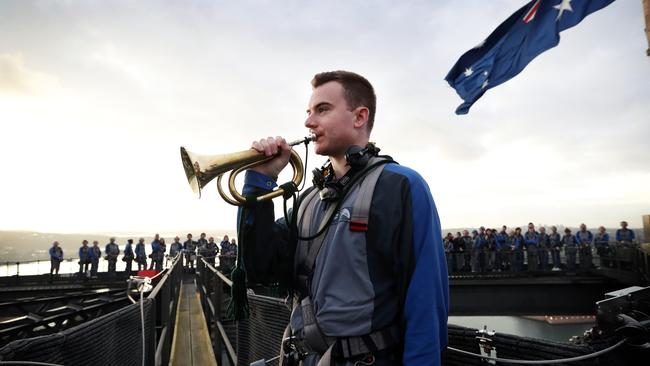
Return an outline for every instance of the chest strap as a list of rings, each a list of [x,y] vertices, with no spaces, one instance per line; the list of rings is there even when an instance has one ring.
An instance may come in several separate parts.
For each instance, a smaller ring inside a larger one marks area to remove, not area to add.
[[[367,231],[370,206],[376,184],[385,164],[381,164],[370,170],[357,184],[359,189],[352,208],[350,227],[350,231]],[[295,267],[298,289],[305,297],[309,293],[311,279],[315,266],[316,259],[323,245],[328,232],[327,228],[317,237],[307,243],[308,250],[305,258],[296,257]],[[309,230],[314,227],[315,213],[319,195],[319,190],[315,188],[306,195],[298,209],[298,233],[303,237],[312,235]],[[328,223],[331,216],[340,205],[329,201],[325,214],[321,216],[321,221],[315,233],[321,232]],[[382,158],[374,157],[367,163],[370,165],[384,161],[390,161]]]

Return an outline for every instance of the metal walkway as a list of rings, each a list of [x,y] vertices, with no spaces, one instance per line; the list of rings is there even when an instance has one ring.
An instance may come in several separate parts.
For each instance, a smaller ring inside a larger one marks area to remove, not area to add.
[[[176,322],[170,359],[170,365],[217,365],[216,359],[214,354],[208,329],[204,316],[196,286],[192,280],[185,279],[181,286],[179,305],[176,318]]]

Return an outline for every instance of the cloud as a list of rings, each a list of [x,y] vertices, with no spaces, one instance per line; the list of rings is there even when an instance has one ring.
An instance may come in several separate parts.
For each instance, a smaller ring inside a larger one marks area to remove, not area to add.
[[[0,55],[0,94],[30,95],[46,93],[59,86],[57,78],[42,72],[30,69],[25,63],[22,54],[18,53],[6,53]]]

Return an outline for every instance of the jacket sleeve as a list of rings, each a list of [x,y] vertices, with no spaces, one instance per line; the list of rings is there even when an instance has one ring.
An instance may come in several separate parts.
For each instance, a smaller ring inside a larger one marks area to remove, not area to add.
[[[403,213],[405,226],[411,228],[411,237],[414,267],[407,289],[403,313],[405,327],[403,365],[441,365],[441,352],[447,346],[447,317],[449,306],[448,281],[447,269],[439,219],[436,207],[426,182],[415,171],[405,168],[399,171],[408,178],[409,187],[404,206],[407,212]]]
[[[282,218],[275,223],[274,206],[272,200],[257,203],[251,207],[240,207],[238,214],[238,223],[243,215],[243,227],[238,228],[240,236],[239,250],[241,250],[248,282],[266,284],[289,281],[293,272],[293,257],[295,249],[295,241],[290,243],[287,226]],[[271,178],[259,173],[248,170],[246,174],[245,182],[243,191],[244,195],[252,195],[256,196],[267,192],[275,187],[276,183]]]

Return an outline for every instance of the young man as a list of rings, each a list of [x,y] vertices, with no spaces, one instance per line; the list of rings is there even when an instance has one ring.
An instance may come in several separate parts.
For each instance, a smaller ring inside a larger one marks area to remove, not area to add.
[[[273,203],[268,201],[242,211],[244,241],[242,250],[249,282],[272,282],[289,278],[288,284],[294,295],[294,308],[286,335],[293,335],[284,346],[285,351],[295,346],[308,348],[309,354],[300,364],[307,366],[315,365],[320,361],[333,365],[351,365],[372,362],[376,365],[440,365],[441,353],[447,343],[448,285],[446,263],[438,214],[427,184],[419,173],[394,163],[379,165],[374,146],[368,144],[374,120],[376,100],[373,88],[365,78],[350,72],[336,71],[317,74],[312,81],[313,92],[310,98],[305,125],[315,137],[314,148],[316,154],[327,156],[330,161],[322,168],[318,184],[305,192],[296,216],[298,236],[315,236],[314,240],[294,240],[281,220],[274,224]],[[256,195],[265,192],[276,185],[275,179],[288,162],[291,149],[283,137],[254,141],[251,147],[274,159],[247,172],[244,193]]]

